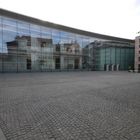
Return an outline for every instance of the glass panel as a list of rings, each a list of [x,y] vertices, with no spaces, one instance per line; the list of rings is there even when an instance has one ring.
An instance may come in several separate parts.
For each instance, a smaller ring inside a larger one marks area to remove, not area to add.
[[[2,17],[0,15],[0,71],[1,73],[3,68],[1,67],[3,67],[2,64],[2,54],[3,56],[2,52],[3,54],[2,43]]]
[[[89,38],[85,37],[83,37],[82,42],[82,47],[85,48],[88,44],[89,46]]]
[[[134,68],[134,49],[130,48],[129,49],[128,59],[129,57],[128,61],[129,59],[128,63],[128,66],[132,66],[130,67]]]
[[[42,38],[46,38],[51,39],[52,35],[52,29],[45,27],[41,27],[41,36]]]
[[[61,38],[64,37],[68,38],[69,34],[68,32],[62,31],[60,33]]]
[[[111,49],[111,64],[115,65],[116,61],[115,63],[115,48],[113,46]]]
[[[111,41],[112,40],[105,40],[81,35],[67,32],[49,28],[25,22],[3,17],[0,17],[0,71],[4,70],[5,71],[36,71],[69,70],[85,69],[88,70],[105,70],[105,65],[109,65],[110,71],[112,66],[112,65],[119,64],[122,71],[123,70],[127,69],[129,65],[133,65],[134,57],[134,49],[130,47],[128,43]]]
[[[74,42],[76,42],[76,35],[73,33],[69,33],[68,35],[68,39],[69,38]]]
[[[89,69],[93,66],[90,65],[90,58],[91,60],[90,55],[90,49],[89,42],[90,44],[89,39],[88,37],[82,36],[82,49],[81,47],[82,51],[83,55],[84,55],[83,60],[84,67],[85,69]]]
[[[52,30],[52,37],[53,43],[52,44],[54,51],[54,62],[53,60],[54,64],[53,62],[53,68],[57,70],[60,70],[61,66],[60,67],[61,63],[61,58],[60,60],[61,55],[60,57],[61,53],[60,55],[61,49],[61,43],[60,34],[59,30]]]
[[[31,70],[31,66],[30,67],[28,66],[32,64],[31,63],[31,61],[28,60],[31,60],[31,40],[30,31],[30,27],[29,23],[24,22],[20,21],[17,22],[18,31],[18,35],[17,39],[18,45],[18,60],[17,58],[18,64],[18,71],[29,71]],[[30,62],[30,64],[28,63]]]
[[[77,52],[79,55],[79,69],[84,69],[82,68],[86,69],[87,63],[86,59],[87,61],[86,57],[87,58],[85,50],[86,50],[86,48],[82,48],[82,36],[76,34],[75,37],[75,41],[74,42],[78,47]]]
[[[2,19],[3,25],[3,62],[4,60],[3,65],[3,69],[4,71],[13,72],[17,71],[17,51],[18,47],[16,39],[17,37],[17,21],[12,19],[3,17]]]
[[[41,43],[41,50],[40,54],[41,54],[39,58],[40,67],[41,71],[46,71],[50,70],[49,71],[54,69],[54,60],[53,53],[54,49],[53,44],[52,34],[52,30],[51,28],[41,27],[41,40],[42,38]]]
[[[105,48],[101,48],[100,51],[100,70],[104,70],[104,66],[106,63],[106,57],[105,52],[106,54],[106,49]]]
[[[106,64],[109,64],[109,66],[111,62],[110,55],[110,48],[106,48]]]
[[[124,64],[125,66],[124,62],[125,64],[124,58],[125,60],[125,52],[124,48],[121,48],[121,60],[120,69],[123,70],[125,69]]]
[[[32,37],[41,37],[41,30],[40,26],[34,24],[30,24],[30,32]]]
[[[31,41],[31,57],[28,59],[31,59],[31,71],[40,71],[40,56],[41,54],[40,55],[41,49],[41,44],[42,46],[41,40],[42,42],[41,37],[41,30],[40,26],[32,24],[30,24]],[[30,62],[29,60],[28,62]]]
[[[53,60],[54,64],[53,62],[53,68],[55,69],[59,69],[60,71],[61,66],[60,68],[61,62],[60,56],[61,48],[61,42],[60,35],[60,31],[58,30],[53,29],[52,32],[52,36],[53,44],[52,42],[53,46],[52,44],[54,51],[54,62]]]
[[[116,48],[116,64],[119,64],[119,66],[121,61],[120,54],[121,49],[120,48]]]
[[[60,38],[60,31],[58,30],[52,29],[52,36],[56,36]]]

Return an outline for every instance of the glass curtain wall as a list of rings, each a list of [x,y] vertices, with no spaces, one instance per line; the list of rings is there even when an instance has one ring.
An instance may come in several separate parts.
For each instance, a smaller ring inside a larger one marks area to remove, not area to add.
[[[88,54],[90,59],[89,59],[92,65],[92,70],[106,70],[110,71],[119,70],[128,70],[128,68],[130,65],[133,69],[134,59],[134,49],[132,44],[122,42],[118,42],[106,40],[95,40],[92,42],[88,45],[89,50],[90,50]],[[92,55],[90,55],[91,53],[92,51]]]
[[[0,72],[14,72],[47,71],[59,71],[64,70],[68,71],[75,70],[106,70],[106,65],[110,66],[109,67],[109,71],[114,66],[114,70],[118,63],[118,65],[120,70],[127,70],[129,65],[133,65],[134,57],[134,48],[132,48],[130,44],[124,44],[123,42],[115,43],[112,41],[100,39],[82,35],[77,34],[64,31],[41,26],[23,21],[5,17],[1,16],[0,19]]]
[[[61,62],[60,58],[61,52],[61,44],[60,35],[60,31],[58,30],[53,29],[52,32],[52,42],[54,50],[54,58],[53,56],[54,64],[54,70],[58,70],[58,72],[61,68]]]
[[[5,17],[0,17],[0,71],[7,72],[40,71],[66,70],[78,70],[90,68],[88,63],[89,59],[88,52],[84,51],[88,49],[87,46],[89,43],[89,38],[81,35],[76,34],[49,28],[18,20]]]
[[[17,22],[11,19],[7,18],[2,18],[2,24],[3,22],[2,28],[3,26],[2,31],[3,36],[2,39],[3,39],[2,44],[2,55],[3,67],[3,71],[9,71],[13,72],[17,71],[17,56],[18,58],[17,54],[17,50],[18,52],[16,37],[17,39]]]
[[[18,65],[18,70],[16,70],[20,72],[23,71],[31,71],[31,41],[30,32],[29,28],[30,30],[30,25],[27,23],[20,21],[18,21],[17,24],[17,43],[18,53],[17,51],[18,59],[17,57],[18,61],[17,59]]]
[[[133,69],[134,57],[134,49],[130,47],[124,48],[112,47],[108,47],[110,48],[101,48],[99,49],[98,47],[99,52],[98,52],[99,54],[96,59],[97,60],[96,63],[98,63],[98,68],[97,66],[95,70],[107,70],[107,64],[108,66],[108,70],[112,71],[117,70],[117,66],[118,68],[118,70],[128,70],[128,68],[130,65]]]
[[[0,15],[0,72],[4,71],[3,70],[2,68],[3,68],[2,64],[3,66],[3,60],[2,62],[3,57],[3,53],[2,40],[3,40],[2,37],[2,27],[3,29],[2,22],[2,17]]]
[[[53,52],[54,52],[53,45],[52,34],[52,30],[48,28],[44,27],[41,27],[41,43],[40,52],[41,54],[39,60],[40,58],[39,62],[40,66],[40,70],[43,71],[50,71],[55,69],[54,59],[53,55],[54,57]]]

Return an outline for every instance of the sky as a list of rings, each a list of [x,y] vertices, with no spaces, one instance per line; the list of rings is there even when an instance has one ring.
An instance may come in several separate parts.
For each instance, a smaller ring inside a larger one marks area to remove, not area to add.
[[[140,30],[140,0],[0,0],[0,8],[1,8],[12,11],[29,16],[37,18],[43,20],[75,28],[92,32],[108,35],[124,38],[133,39],[139,34],[137,34]]]

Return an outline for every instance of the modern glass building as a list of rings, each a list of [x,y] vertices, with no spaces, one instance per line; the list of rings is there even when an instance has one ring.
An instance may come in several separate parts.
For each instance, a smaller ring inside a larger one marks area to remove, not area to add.
[[[40,20],[12,12],[6,10],[0,9],[0,72],[21,72],[44,71],[60,71],[83,70],[127,70],[129,66],[133,67],[134,63],[134,40],[125,39],[116,37],[98,34],[72,28]]]

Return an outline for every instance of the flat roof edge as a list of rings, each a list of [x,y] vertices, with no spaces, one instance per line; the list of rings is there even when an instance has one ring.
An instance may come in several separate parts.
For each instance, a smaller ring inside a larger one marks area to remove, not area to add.
[[[53,23],[46,21],[40,20],[36,18],[27,16],[25,15],[14,12],[0,8],[0,15],[9,17],[24,21],[33,23],[39,25],[48,27],[57,29],[73,33],[76,33],[82,35],[98,38],[103,39],[107,39],[109,40],[120,41],[134,43],[134,40],[130,39],[122,38],[106,35],[95,33],[91,32],[78,29],[66,26]]]

